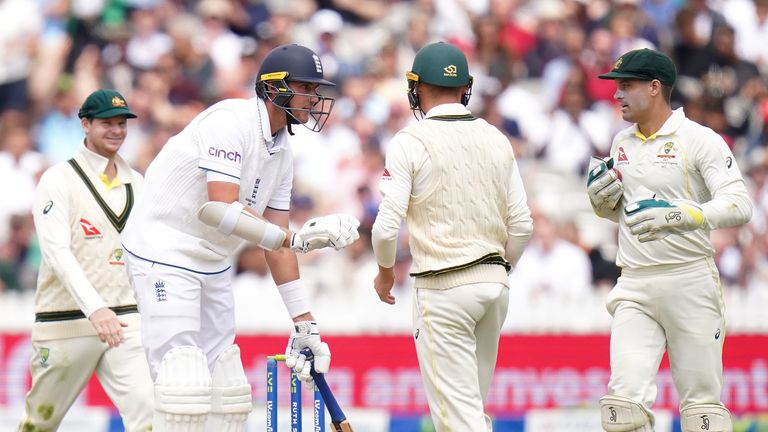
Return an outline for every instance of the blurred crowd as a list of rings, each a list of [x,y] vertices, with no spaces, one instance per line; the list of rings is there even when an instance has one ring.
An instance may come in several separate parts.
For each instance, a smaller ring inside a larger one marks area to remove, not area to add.
[[[291,142],[296,161],[292,222],[297,227],[314,215],[347,211],[362,220],[360,242],[341,252],[323,252],[302,256],[302,275],[317,304],[326,306],[339,328],[406,329],[410,320],[407,235],[397,258],[396,315],[379,305],[371,286],[377,268],[370,247],[370,231],[380,200],[378,188],[387,142],[401,127],[415,120],[407,105],[405,75],[418,48],[437,39],[452,42],[467,54],[475,83],[469,109],[507,133],[516,153],[534,214],[534,238],[510,279],[513,291],[508,328],[521,331],[590,331],[606,329],[608,318],[601,302],[619,274],[614,264],[616,227],[592,215],[584,187],[589,155],[607,155],[614,133],[627,126],[613,102],[614,82],[596,79],[596,75],[610,70],[617,56],[631,49],[649,47],[664,51],[676,61],[679,75],[672,107],[684,107],[687,116],[717,131],[733,150],[754,200],[755,212],[749,225],[712,233],[732,324],[739,331],[768,331],[758,314],[768,306],[768,151],[768,0],[0,0],[0,288],[9,296],[33,293],[40,258],[30,212],[35,183],[44,168],[70,158],[83,141],[77,111],[85,96],[101,86],[121,91],[138,118],[129,122],[129,137],[120,153],[142,173],[167,140],[203,109],[222,98],[251,98],[260,60],[274,46],[296,42],[310,47],[321,57],[327,78],[339,84],[328,91],[337,99],[331,117],[320,135],[296,127]],[[277,309],[279,320],[285,318],[268,278],[262,252],[248,247],[237,258],[239,308],[254,320]],[[334,313],[343,305],[349,314]]]

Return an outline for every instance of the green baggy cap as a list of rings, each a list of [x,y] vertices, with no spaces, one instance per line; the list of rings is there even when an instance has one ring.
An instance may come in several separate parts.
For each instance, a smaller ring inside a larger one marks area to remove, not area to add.
[[[467,59],[460,49],[450,44],[442,42],[437,42],[421,48],[416,55],[413,62],[412,71],[406,73],[406,79],[438,86],[454,88],[464,86],[470,83],[471,77],[469,73]]]
[[[131,112],[123,96],[115,90],[111,89],[100,89],[90,94],[84,102],[78,113],[78,118],[110,118],[120,116],[125,116],[128,118],[136,118],[137,116]]]
[[[676,69],[671,59],[661,52],[646,48],[630,51],[624,54],[616,61],[611,71],[597,76],[601,79],[636,79],[648,81],[659,80],[662,84],[670,86],[674,85],[676,81]]]

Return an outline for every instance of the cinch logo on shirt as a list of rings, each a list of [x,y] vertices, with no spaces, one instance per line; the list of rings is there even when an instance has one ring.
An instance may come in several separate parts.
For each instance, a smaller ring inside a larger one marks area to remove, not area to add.
[[[213,147],[209,147],[208,151],[209,155],[217,158],[221,158],[225,159],[239,163],[241,162],[241,156],[239,152],[228,151],[221,149],[217,149]]]
[[[87,220],[82,217],[79,221],[84,233],[86,239],[92,238],[101,237],[102,235],[98,229],[92,224]]]

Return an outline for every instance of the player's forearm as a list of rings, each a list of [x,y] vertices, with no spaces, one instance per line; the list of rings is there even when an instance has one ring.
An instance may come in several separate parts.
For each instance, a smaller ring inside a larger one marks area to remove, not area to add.
[[[742,183],[740,183],[740,188],[737,184],[732,187],[733,191],[719,191],[718,195],[712,200],[701,205],[707,227],[711,229],[725,228],[740,225],[749,222],[752,216],[752,204]]]
[[[389,268],[393,268],[396,259],[397,241],[398,230],[392,230],[392,228],[385,225],[377,218],[376,222],[373,227],[372,234],[372,246],[378,265],[382,267]]]
[[[282,248],[274,251],[265,250],[265,257],[273,279],[276,285],[281,285],[299,279],[299,275],[298,261],[295,252],[285,248]]]
[[[44,252],[44,256],[58,278],[66,288],[73,298],[83,313],[88,317],[96,310],[108,306],[104,301],[86,276],[77,260],[69,250],[62,249],[52,251]]]
[[[531,230],[527,233],[515,234],[509,234],[505,247],[505,258],[512,266],[514,268],[522,255],[529,242],[532,232]]]

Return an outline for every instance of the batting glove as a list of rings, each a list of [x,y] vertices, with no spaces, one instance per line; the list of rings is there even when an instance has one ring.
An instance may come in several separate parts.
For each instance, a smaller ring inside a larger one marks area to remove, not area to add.
[[[314,354],[314,369],[319,373],[327,373],[330,367],[331,355],[330,350],[327,344],[321,341],[316,322],[312,321],[302,321],[294,323],[294,330],[289,339],[285,354],[286,359],[285,364],[294,371],[301,380],[307,382],[312,382],[311,374],[312,364],[301,351],[308,348]]]
[[[704,214],[699,204],[692,201],[680,199],[668,201],[655,198],[645,199],[631,203],[624,208],[626,223],[632,234],[637,236],[640,242],[646,242],[663,239],[671,234],[683,234],[700,228],[704,223]]]
[[[599,215],[609,213],[616,209],[622,197],[624,189],[619,172],[613,168],[614,164],[613,158],[607,158],[603,159],[592,156],[590,162],[590,167],[587,184],[587,191],[594,211]]]
[[[308,220],[298,232],[293,234],[290,247],[294,252],[305,253],[314,250],[327,247],[332,247],[337,250],[341,249],[348,246],[360,237],[357,229],[360,223],[357,219],[349,215],[343,214],[334,214],[327,216],[319,217]]]

